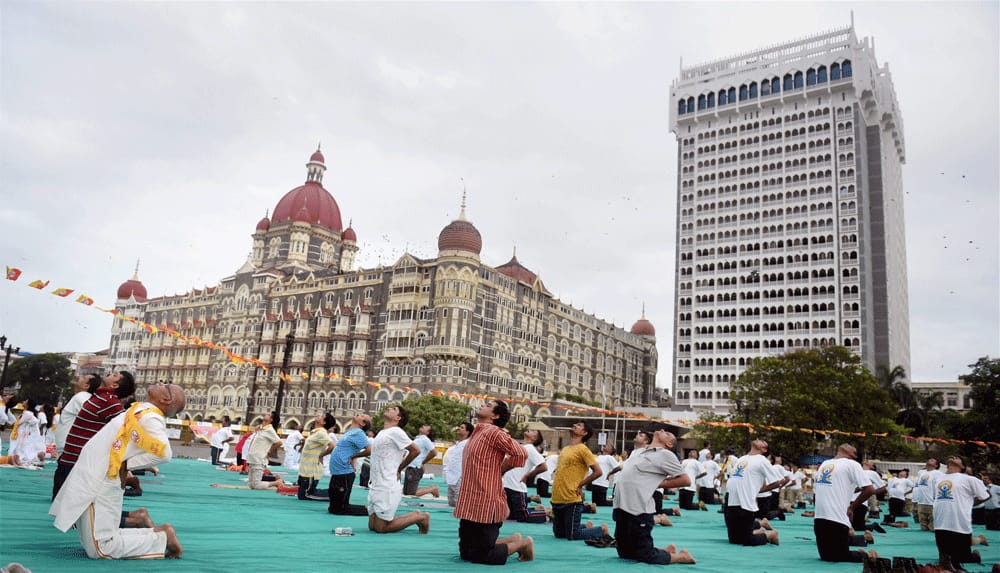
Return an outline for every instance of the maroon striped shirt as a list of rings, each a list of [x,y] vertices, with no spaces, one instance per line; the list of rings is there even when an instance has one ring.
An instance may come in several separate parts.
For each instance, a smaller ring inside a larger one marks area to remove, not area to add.
[[[83,448],[89,440],[113,418],[124,411],[124,409],[112,388],[99,388],[83,405],[68,434],[63,452],[58,460],[59,464],[70,467],[74,466]]]
[[[463,452],[461,484],[454,517],[478,523],[489,524],[500,523],[508,517],[509,511],[502,483],[501,468],[505,459],[509,456],[508,465],[519,467],[525,465],[527,454],[523,447],[502,429],[490,423],[480,423],[476,427]]]

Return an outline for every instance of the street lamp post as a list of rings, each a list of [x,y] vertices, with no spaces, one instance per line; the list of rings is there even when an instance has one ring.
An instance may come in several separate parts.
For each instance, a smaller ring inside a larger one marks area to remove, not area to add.
[[[7,345],[7,337],[3,334],[0,338],[0,350],[5,350],[5,355],[3,372],[0,375],[0,394],[1,396],[6,383],[7,371],[11,356],[12,353],[16,355],[20,353],[20,347],[14,348],[13,345]]]
[[[275,408],[275,412],[273,418],[273,422],[276,426],[280,424],[280,418],[285,385],[285,379],[288,375],[288,369],[291,357],[292,348],[294,343],[294,335],[290,331],[285,338],[285,346],[283,359],[279,377],[279,382]]]

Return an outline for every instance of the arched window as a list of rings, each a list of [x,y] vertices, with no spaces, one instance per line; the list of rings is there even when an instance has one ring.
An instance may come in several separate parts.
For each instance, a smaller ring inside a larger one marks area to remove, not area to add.
[[[794,88],[802,88],[803,86],[803,76],[802,72],[796,72],[795,76],[794,77]]]
[[[697,109],[702,110],[706,109],[706,98],[704,94],[703,94],[698,97],[698,105]]]
[[[806,82],[807,86],[811,86],[817,84],[817,77],[815,69],[808,69],[806,77]]]
[[[748,89],[746,85],[742,85],[739,89],[739,101],[743,101],[747,99],[748,97]]]
[[[685,114],[687,110],[686,107],[686,100],[682,99],[678,101],[678,114],[681,115]]]
[[[720,107],[727,104],[727,91],[724,89],[719,91],[718,96],[718,103]]]
[[[714,108],[715,106],[715,96],[714,92],[707,94],[707,107],[710,108]]]
[[[830,72],[830,77],[831,81],[835,81],[841,79],[841,71],[840,64],[836,63],[831,65]]]
[[[688,98],[687,103],[687,109],[688,113],[691,113],[695,111],[695,100],[693,96]]]
[[[780,93],[781,89],[781,85],[780,81],[778,77],[774,77],[771,81],[771,93],[774,94]]]
[[[817,79],[818,83],[826,83],[828,78],[827,77],[827,68],[824,66],[820,66],[817,71]]]
[[[749,96],[752,100],[752,98],[756,98],[758,95],[758,90],[757,83],[755,82],[751,82],[749,86]]]
[[[727,97],[727,101],[730,103],[735,103],[736,101],[736,88],[732,87],[728,89]]]
[[[786,74],[783,79],[783,90],[786,91],[793,89],[793,76],[790,74]]]
[[[846,78],[852,76],[852,68],[850,60],[845,60],[841,66],[842,73],[842,77]]]

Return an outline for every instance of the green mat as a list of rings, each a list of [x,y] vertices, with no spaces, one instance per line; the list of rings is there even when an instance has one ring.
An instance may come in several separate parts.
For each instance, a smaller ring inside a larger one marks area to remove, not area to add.
[[[161,468],[161,475],[142,477],[144,496],[126,499],[126,510],[146,506],[155,522],[172,522],[184,547],[183,559],[134,563],[88,560],[72,531],[64,535],[53,527],[48,511],[54,462],[37,472],[6,467],[0,470],[0,567],[16,560],[37,573],[73,571],[223,572],[268,570],[327,573],[335,570],[422,572],[455,571],[486,567],[464,563],[457,558],[457,522],[439,500],[428,500],[426,510],[432,514],[431,534],[419,536],[415,527],[396,534],[380,535],[367,531],[367,517],[330,516],[325,503],[304,501],[267,491],[210,488],[209,483],[241,484],[241,475],[212,468],[206,461],[177,459]],[[818,561],[812,531],[812,520],[795,514],[774,525],[780,530],[781,545],[749,548],[728,545],[722,515],[712,506],[709,511],[690,511],[674,519],[675,527],[655,527],[654,537],[658,547],[673,543],[690,550],[699,563],[681,569],[721,573],[752,572],[861,571],[861,564],[831,564]],[[587,571],[644,570],[656,567],[618,559],[614,548],[597,549],[582,543],[554,539],[548,525],[507,523],[502,530],[502,536],[518,531],[536,540],[536,561],[529,563],[508,562],[509,569],[550,573]],[[883,556],[902,555],[915,557],[921,563],[937,560],[933,533],[890,529],[886,535],[877,534],[874,548]],[[974,534],[986,533],[991,545],[980,548],[985,565],[970,565],[969,571],[989,571],[988,563],[1000,562],[1000,534],[977,526]],[[600,508],[599,514],[584,517],[611,524],[610,508]],[[338,538],[331,531],[336,527],[352,527],[356,535]],[[355,487],[352,503],[365,504],[367,490]],[[405,504],[400,512],[414,509]],[[419,501],[405,498],[403,504]]]

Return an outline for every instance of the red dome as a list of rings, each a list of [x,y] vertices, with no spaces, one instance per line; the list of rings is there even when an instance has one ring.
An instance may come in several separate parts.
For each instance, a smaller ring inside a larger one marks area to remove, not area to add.
[[[496,267],[497,271],[516,280],[529,284],[533,284],[537,278],[537,275],[519,263],[517,257],[513,256],[511,260],[503,265]]]
[[[310,222],[311,216],[308,209],[304,205],[296,214],[294,218],[295,222]]]
[[[311,181],[290,191],[279,201],[271,218],[271,223],[279,223],[294,220],[299,221],[300,211],[306,210],[307,214],[307,222],[320,225],[339,233],[342,229],[342,221],[339,207],[331,194],[317,182]]]
[[[325,163],[325,159],[323,155],[320,150],[318,150],[312,154],[310,158],[310,162],[314,162]]]
[[[642,318],[635,323],[631,328],[631,333],[636,335],[645,336],[655,336],[655,328],[649,320]]]
[[[131,296],[134,296],[137,301],[145,301],[147,297],[147,291],[143,284],[138,279],[130,279],[119,286],[117,293],[117,299],[127,299]]]
[[[258,223],[256,227],[256,231],[267,231],[270,225],[270,221],[268,217],[263,217]]]
[[[355,232],[352,227],[348,227],[348,228],[344,230],[341,237],[343,241],[350,241],[357,242],[357,236]]]
[[[482,245],[481,235],[474,225],[468,221],[459,219],[452,222],[448,225],[440,232],[438,240],[439,251],[452,250],[459,250],[472,252],[478,255],[481,251]]]

